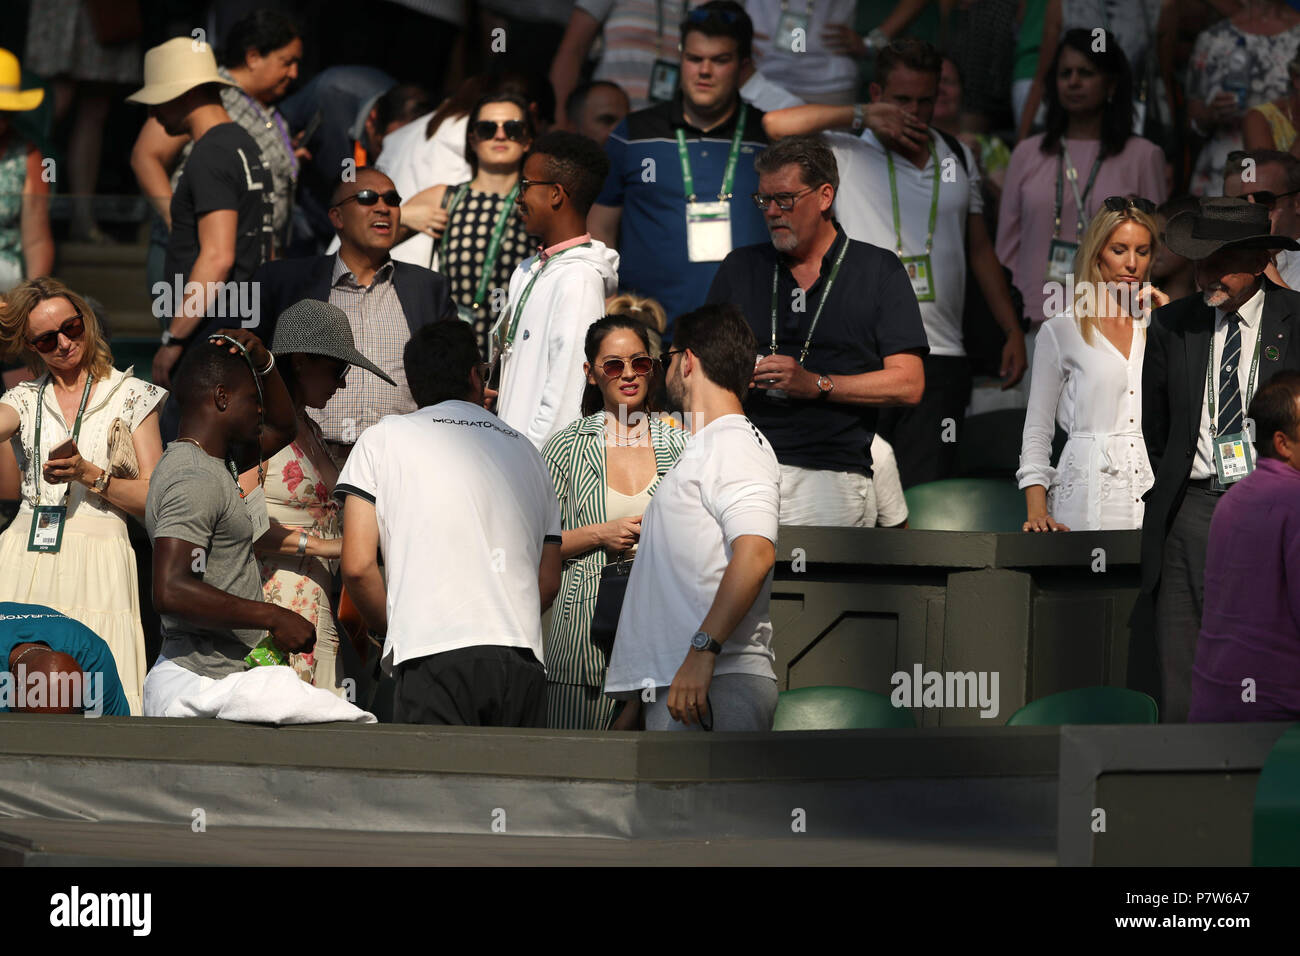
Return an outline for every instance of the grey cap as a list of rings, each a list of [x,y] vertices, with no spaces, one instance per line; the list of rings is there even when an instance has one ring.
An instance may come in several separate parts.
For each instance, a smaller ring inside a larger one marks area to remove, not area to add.
[[[334,358],[369,371],[391,385],[396,385],[395,381],[357,351],[347,316],[341,308],[321,300],[303,299],[290,306],[279,315],[271,348],[272,353],[277,356],[296,353],[318,355]]]

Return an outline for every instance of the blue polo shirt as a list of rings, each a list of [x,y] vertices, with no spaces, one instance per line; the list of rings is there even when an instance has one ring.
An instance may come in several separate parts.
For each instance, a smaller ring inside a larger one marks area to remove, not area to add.
[[[105,641],[81,623],[45,606],[0,601],[0,671],[8,671],[10,656],[15,646],[26,643],[46,644],[51,650],[71,655],[87,675],[102,674],[103,714],[114,716],[130,716],[130,711],[111,651]],[[0,712],[8,712],[7,700],[0,694]]]
[[[596,204],[622,208],[619,248],[621,290],[655,298],[664,308],[669,319],[666,339],[670,340],[674,318],[703,305],[720,262],[689,262],[685,220],[686,197],[675,130],[684,134],[698,202],[717,201],[737,120],[744,109],[745,125],[730,202],[733,249],[770,240],[768,230],[751,197],[759,186],[753,159],[769,144],[762,126],[763,113],[743,103],[728,121],[705,134],[685,121],[680,91],[674,100],[629,114],[614,130],[605,144],[611,170]]]

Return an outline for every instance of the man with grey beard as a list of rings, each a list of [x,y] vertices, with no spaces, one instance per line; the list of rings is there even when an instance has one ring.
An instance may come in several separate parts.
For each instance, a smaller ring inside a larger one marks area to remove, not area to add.
[[[870,447],[882,406],[919,404],[925,385],[923,358],[929,346],[915,295],[904,265],[892,251],[849,239],[831,213],[840,178],[833,152],[818,136],[793,136],[769,148],[754,161],[760,190],[752,197],[765,218],[772,241],[735,250],[723,260],[706,301],[739,305],[760,346],[745,412],[770,442],[781,466],[781,524],[872,527],[876,510]]]
[[[1188,712],[1196,641],[1201,622],[1206,557],[1211,519],[1220,497],[1254,468],[1252,424],[1244,415],[1255,392],[1282,369],[1300,369],[1300,345],[1294,343],[1300,319],[1300,294],[1276,285],[1264,275],[1273,249],[1300,250],[1295,239],[1271,234],[1268,206],[1236,198],[1201,199],[1199,209],[1174,216],[1165,228],[1169,250],[1192,261],[1198,294],[1188,295],[1154,312],[1143,365],[1142,427],[1156,481],[1146,494],[1142,544],[1142,592],[1131,621],[1136,641],[1149,626],[1153,610],[1164,722],[1185,722]]]

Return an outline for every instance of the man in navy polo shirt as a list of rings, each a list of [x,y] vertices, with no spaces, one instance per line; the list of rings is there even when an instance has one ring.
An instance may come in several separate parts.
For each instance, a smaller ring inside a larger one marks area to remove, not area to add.
[[[926,386],[922,361],[929,347],[915,294],[904,265],[892,251],[849,239],[830,213],[840,181],[833,152],[818,136],[794,136],[769,147],[755,162],[760,182],[755,204],[764,210],[771,241],[735,250],[724,260],[708,293],[708,302],[738,304],[755,332],[759,347],[746,413],[773,446],[781,469],[781,525],[874,526],[876,509],[870,448],[881,406],[918,404]]]
[[[665,339],[671,339],[672,319],[701,305],[721,261],[733,249],[767,239],[762,216],[748,199],[758,185],[752,159],[767,145],[760,112],[740,100],[741,74],[751,54],[752,24],[742,8],[730,0],[713,0],[689,12],[681,27],[682,51],[680,90],[670,100],[629,115],[611,134],[605,146],[612,167],[587,221],[593,236],[621,253],[620,285],[623,290],[653,297],[663,305],[669,321]],[[673,78],[666,65],[663,78],[667,90]]]

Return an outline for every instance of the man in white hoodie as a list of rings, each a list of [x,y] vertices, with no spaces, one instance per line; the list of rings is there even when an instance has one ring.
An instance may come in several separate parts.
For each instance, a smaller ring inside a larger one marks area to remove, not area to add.
[[[604,314],[605,299],[617,292],[618,253],[590,237],[586,224],[587,214],[610,168],[604,152],[592,139],[570,132],[552,132],[537,138],[525,162],[516,202],[527,232],[541,242],[541,251],[520,264],[511,279],[507,304],[494,331],[494,363],[499,361],[500,393],[495,410],[502,420],[527,436],[539,450],[551,436],[578,417],[585,382],[583,345],[587,328]]]

